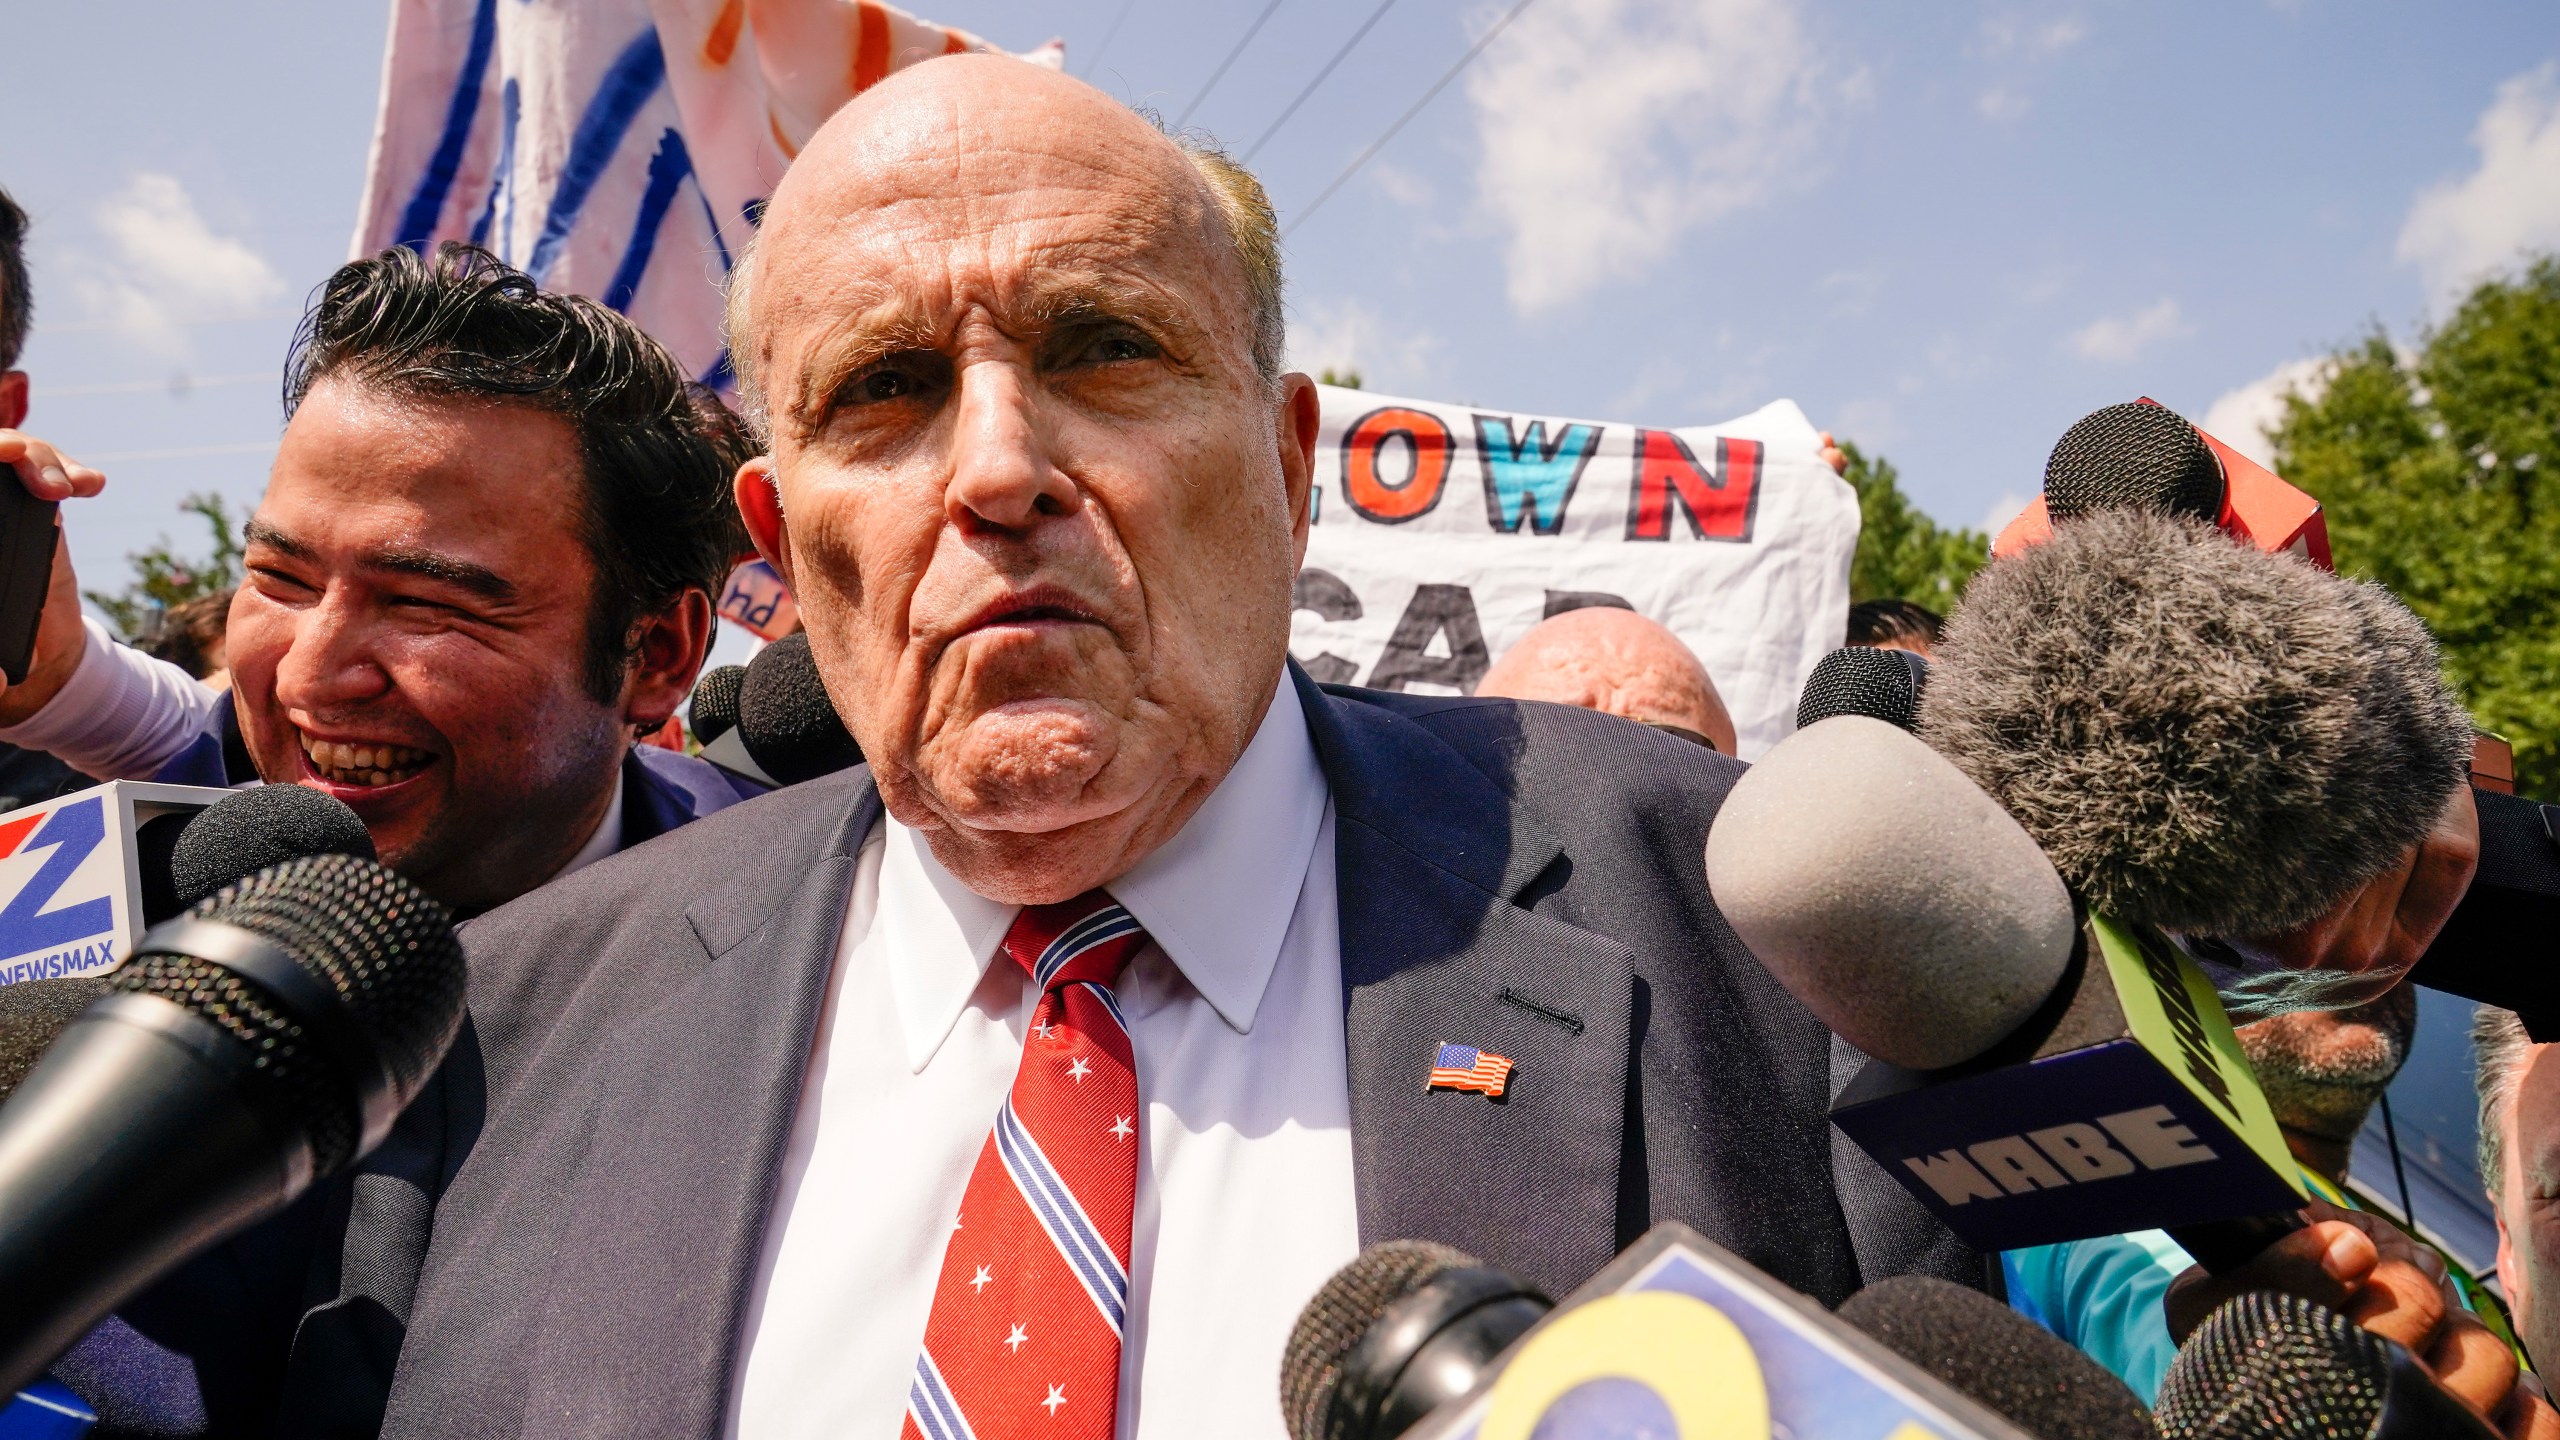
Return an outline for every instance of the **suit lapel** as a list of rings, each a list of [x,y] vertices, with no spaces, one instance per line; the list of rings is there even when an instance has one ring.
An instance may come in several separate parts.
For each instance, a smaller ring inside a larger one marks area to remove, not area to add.
[[[746,1294],[757,1267],[781,1156],[797,1115],[804,1076],[843,921],[855,856],[881,813],[876,792],[866,785],[833,846],[776,899],[769,880],[709,895],[687,912],[710,961],[617,1039],[599,1071],[595,1141],[565,1203],[572,1220],[555,1265],[525,1414],[527,1433],[699,1436],[719,1433],[729,1397]],[[654,1234],[665,1243],[630,1243]]]
[[[1514,899],[1563,856],[1557,843],[1483,772],[1420,726],[1379,708],[1326,697],[1293,668],[1335,802],[1341,948],[1346,994],[1346,1050],[1361,1242],[1423,1237],[1455,1245],[1562,1294],[1614,1255],[1629,1071],[1635,955],[1621,942],[1529,912]],[[1504,1098],[1424,1089],[1430,1064],[1442,1042],[1478,1046],[1515,1062]]]

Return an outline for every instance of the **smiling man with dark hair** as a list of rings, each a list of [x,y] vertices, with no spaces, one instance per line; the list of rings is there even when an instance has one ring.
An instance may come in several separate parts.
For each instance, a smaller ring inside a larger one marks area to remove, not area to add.
[[[753,446],[719,401],[687,384],[667,353],[621,317],[585,299],[547,294],[488,254],[455,245],[431,260],[402,249],[344,266],[321,288],[298,333],[284,384],[287,422],[264,498],[246,527],[245,576],[229,612],[227,695],[121,646],[80,617],[67,556],[59,562],[30,679],[0,695],[0,740],[51,751],[90,774],[204,783],[298,782],[345,800],[365,820],[385,861],[466,912],[489,908],[588,861],[734,802],[740,794],[710,765],[630,742],[662,724],[684,697],[711,641],[712,598],[745,543],[724,480]],[[15,436],[19,476],[38,494],[94,494],[104,478],[30,437]]]

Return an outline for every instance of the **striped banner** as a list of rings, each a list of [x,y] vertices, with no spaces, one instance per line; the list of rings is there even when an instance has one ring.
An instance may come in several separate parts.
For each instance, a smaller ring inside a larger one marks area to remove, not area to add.
[[[942,54],[995,49],[978,37],[866,0],[583,0],[571,5],[534,5],[515,0],[394,0],[380,106],[352,254],[360,257],[398,244],[426,251],[448,239],[481,243],[549,288],[591,296],[634,318],[702,380],[729,389],[728,362],[720,340],[720,284],[784,169],[813,131],[848,98],[901,67]],[[1022,58],[1054,68],[1063,63],[1063,45],[1055,40]]]

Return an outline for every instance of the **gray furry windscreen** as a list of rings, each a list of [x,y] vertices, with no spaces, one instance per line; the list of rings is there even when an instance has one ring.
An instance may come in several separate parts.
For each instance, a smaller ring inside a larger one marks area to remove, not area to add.
[[[1938,645],[1920,734],[2012,813],[2077,892],[2103,911],[2170,930],[2212,935],[2268,935],[2307,922],[2389,867],[2429,830],[2469,771],[2471,722],[2442,679],[2435,646],[2420,620],[2380,588],[2336,576],[2295,557],[2265,553],[2198,521],[2114,509],[2056,525],[2052,540],[1990,564],[1972,582]]]

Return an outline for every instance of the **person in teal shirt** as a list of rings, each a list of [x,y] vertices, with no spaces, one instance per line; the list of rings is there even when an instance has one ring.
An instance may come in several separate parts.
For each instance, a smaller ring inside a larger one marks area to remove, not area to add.
[[[2358,1208],[2344,1190],[2353,1137],[2407,1057],[2416,1022],[2416,992],[2405,984],[2379,1000],[2346,1011],[2292,1013],[2241,1026],[2237,1033],[2311,1193],[2345,1208]],[[2097,1360],[2150,1404],[2177,1351],[2162,1303],[2172,1280],[2195,1263],[2166,1233],[2149,1230],[2002,1252],[2001,1261],[2011,1307]],[[2497,1301],[2449,1255],[2445,1261],[2467,1304],[2500,1339],[2514,1345],[2513,1331]]]

